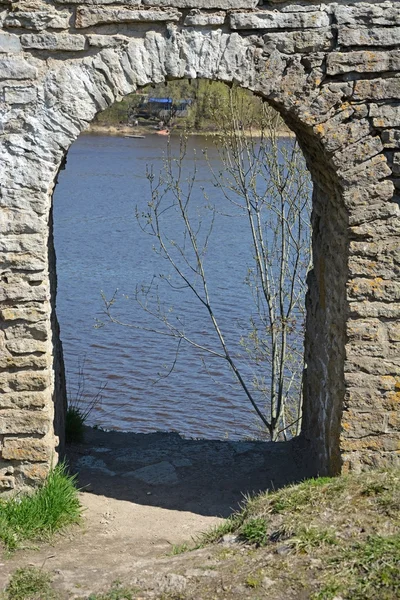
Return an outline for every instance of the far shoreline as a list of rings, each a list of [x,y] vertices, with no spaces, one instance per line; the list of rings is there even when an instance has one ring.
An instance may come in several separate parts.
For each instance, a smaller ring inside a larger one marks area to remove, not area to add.
[[[109,124],[105,125],[96,123],[91,125],[81,133],[84,135],[88,135],[121,136],[138,136],[157,135],[157,129],[153,126],[145,126],[141,125],[135,126],[127,124],[111,125]],[[215,131],[198,130],[194,131],[184,131],[183,129],[173,128],[170,133],[170,135],[175,136],[182,134],[193,136],[213,137],[221,134],[221,132]],[[278,132],[278,137],[283,138],[292,138],[296,135],[291,131],[282,130]],[[248,135],[255,137],[260,137],[260,131],[256,130],[252,131],[248,131]]]

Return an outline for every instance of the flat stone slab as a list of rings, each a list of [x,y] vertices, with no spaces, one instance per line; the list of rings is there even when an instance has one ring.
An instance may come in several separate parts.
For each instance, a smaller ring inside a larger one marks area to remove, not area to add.
[[[162,461],[162,462],[147,466],[124,474],[123,477],[134,477],[145,483],[152,485],[173,485],[178,483],[178,476],[174,466],[170,462]]]

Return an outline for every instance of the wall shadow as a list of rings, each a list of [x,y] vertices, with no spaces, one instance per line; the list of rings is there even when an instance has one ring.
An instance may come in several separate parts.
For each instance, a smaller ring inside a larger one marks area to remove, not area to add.
[[[120,500],[130,501],[139,504],[195,513],[206,516],[227,517],[238,508],[245,495],[278,488],[315,475],[312,466],[307,464],[308,451],[299,439],[283,443],[276,443],[257,441],[245,441],[186,439],[173,432],[157,432],[148,434],[113,432],[85,428],[85,443],[69,445],[67,449],[67,458],[72,472],[77,474],[79,487],[84,491]]]

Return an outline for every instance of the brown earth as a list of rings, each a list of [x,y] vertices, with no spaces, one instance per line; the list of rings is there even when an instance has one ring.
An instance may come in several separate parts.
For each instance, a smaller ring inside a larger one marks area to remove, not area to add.
[[[54,584],[62,599],[73,599],[106,589],[116,580],[139,585],[151,596],[166,593],[179,593],[179,589],[186,586],[187,577],[178,573],[205,573],[215,588],[215,550],[201,550],[180,556],[165,558],[174,551],[174,546],[191,540],[233,512],[247,494],[279,487],[287,483],[303,479],[307,474],[302,465],[302,451],[298,444],[198,440],[184,439],[175,433],[138,434],[101,431],[87,428],[85,444],[71,446],[67,452],[72,471],[78,472],[78,484],[82,488],[81,501],[84,508],[84,524],[56,537],[51,544],[45,543],[36,548],[20,550],[9,559],[2,559],[0,567],[0,590],[4,588],[11,574],[17,567],[30,565],[43,566],[54,576]],[[242,590],[237,598],[253,597]]]

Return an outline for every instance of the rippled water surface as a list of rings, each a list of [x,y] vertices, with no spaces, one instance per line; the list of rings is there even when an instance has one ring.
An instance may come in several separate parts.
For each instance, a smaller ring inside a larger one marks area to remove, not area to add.
[[[236,386],[226,365],[218,359],[208,359],[206,367],[194,349],[183,346],[172,374],[160,379],[158,374],[167,372],[175,360],[177,342],[148,331],[123,327],[107,322],[100,328],[95,327],[97,319],[104,320],[101,290],[108,298],[118,289],[116,314],[125,321],[150,328],[159,326],[138,305],[134,298],[136,287],[161,273],[169,274],[168,264],[152,250],[153,240],[141,232],[134,210],[144,211],[151,195],[145,169],[152,164],[156,174],[160,169],[167,141],[151,134],[145,139],[93,136],[81,136],[69,151],[66,169],[60,175],[54,198],[54,221],[58,279],[57,313],[60,322],[70,396],[75,397],[79,385],[86,398],[94,397],[103,385],[102,403],[90,414],[90,421],[106,428],[143,432],[158,430],[175,430],[187,436],[237,439],[254,430],[255,418],[241,390]],[[214,186],[206,162],[199,151],[205,143],[204,138],[189,139],[189,156],[197,148],[198,185],[195,204],[202,210],[205,204],[202,186],[219,209],[205,261],[211,293],[227,339],[236,345],[242,328],[250,313],[252,301],[244,281],[251,258],[250,238],[242,220]],[[183,320],[187,330],[202,344],[215,344],[207,315],[196,299],[186,290],[176,290],[166,284],[159,290],[167,307],[174,306],[172,315]],[[168,222],[169,231],[179,239],[181,227],[171,217]],[[216,151],[211,147],[209,152],[213,166],[217,171],[220,165]],[[77,373],[83,360],[84,381]],[[189,160],[185,167],[189,171],[193,165]],[[179,141],[172,140],[177,150]]]

